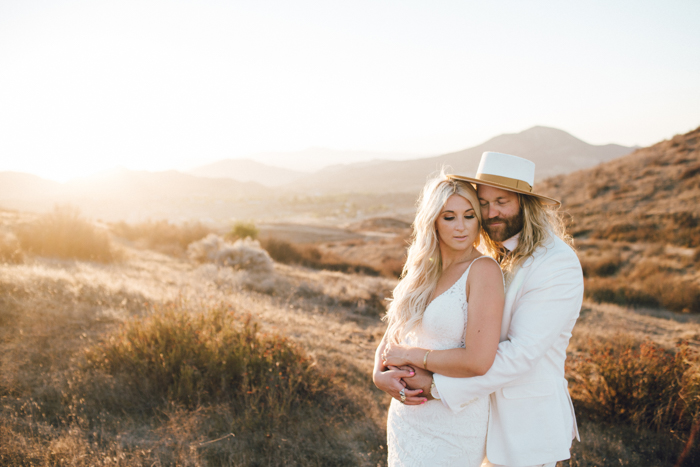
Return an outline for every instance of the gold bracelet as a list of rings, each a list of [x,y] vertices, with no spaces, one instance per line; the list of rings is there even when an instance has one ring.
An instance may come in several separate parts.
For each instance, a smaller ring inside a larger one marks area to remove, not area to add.
[[[427,369],[427,362],[428,356],[431,351],[432,350],[427,350],[427,351],[424,356],[423,362],[423,366],[426,371]]]

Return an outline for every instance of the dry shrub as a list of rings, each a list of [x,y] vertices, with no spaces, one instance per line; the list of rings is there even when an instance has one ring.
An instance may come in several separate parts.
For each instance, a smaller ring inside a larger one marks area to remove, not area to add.
[[[24,256],[18,239],[13,234],[4,234],[0,233],[0,263],[18,264],[23,262]]]
[[[700,414],[700,363],[696,353],[685,344],[679,345],[675,352],[666,350],[651,342],[639,342],[628,336],[619,335],[609,340],[589,340],[585,351],[567,361],[567,374],[572,383],[572,395],[581,405],[576,405],[593,417],[609,423],[630,424],[638,428],[646,428],[687,437]]]
[[[270,255],[276,261],[285,264],[295,264],[302,265],[318,263],[321,259],[321,253],[317,248],[311,247],[302,247],[296,246],[286,241],[273,238],[269,238],[262,241],[261,245]]]
[[[580,258],[581,264],[583,271],[584,277],[592,277],[596,276],[601,277],[608,277],[617,273],[621,266],[622,262],[621,258],[619,254],[614,254],[612,255],[608,255],[593,258],[585,257]]]
[[[117,377],[126,385],[156,406],[166,399],[184,404],[189,407],[214,401],[226,401],[243,395],[256,400],[259,405],[267,408],[269,416],[283,417],[291,405],[310,401],[329,384],[314,368],[314,363],[300,348],[284,337],[262,334],[249,316],[243,320],[237,319],[233,311],[219,307],[196,314],[191,314],[181,306],[158,307],[149,318],[131,320],[107,341],[90,349],[86,354],[88,363],[91,367]]]
[[[115,235],[140,244],[150,249],[176,256],[182,256],[190,243],[200,240],[211,233],[211,229],[198,222],[190,222],[179,225],[173,224],[164,220],[159,221],[149,221],[136,224],[129,224],[122,221],[111,226],[112,231]]]
[[[654,296],[642,290],[630,286],[628,282],[620,279],[588,278],[584,280],[584,292],[585,296],[597,302],[614,303],[619,305],[636,307],[640,306],[651,307],[655,307],[659,306],[659,300]]]
[[[679,176],[679,180],[683,180],[696,177],[700,172],[700,164],[696,164],[691,166],[690,166],[683,169]]]
[[[584,288],[585,296],[597,302],[612,303],[624,306],[639,307],[662,307],[672,311],[691,313],[700,313],[700,288],[693,282],[661,272],[655,272],[641,279],[634,277],[600,278],[596,277],[586,278]]]
[[[210,234],[203,239],[189,245],[187,252],[190,258],[201,263],[212,262],[222,266],[232,267],[234,269],[241,269],[253,273],[268,274],[272,272],[273,268],[273,264],[269,254],[265,250],[261,248],[259,242],[247,238],[239,240],[231,244],[215,234]]]
[[[370,266],[362,264],[355,264],[349,263],[329,254],[324,255],[317,247],[310,245],[294,245],[286,241],[273,238],[268,238],[262,242],[262,246],[270,255],[274,260],[284,264],[294,264],[315,269],[319,269],[349,273],[355,273],[373,276],[378,276],[380,272]]]
[[[401,260],[394,258],[386,257],[382,259],[380,270],[381,274],[386,277],[400,278],[404,268],[405,260]]]
[[[107,233],[99,230],[92,224],[81,217],[78,209],[70,206],[56,206],[52,211],[41,216],[34,221],[19,227],[16,232],[22,249],[26,252],[44,256],[51,256],[63,258],[109,262],[114,261],[118,256],[110,241]]]
[[[659,304],[663,307],[673,311],[689,313],[700,313],[700,287],[695,283],[679,277],[672,277],[666,274],[658,274],[647,277],[643,283],[643,287],[652,295],[658,298]]]
[[[687,247],[700,247],[700,218],[695,212],[683,211],[661,215],[647,216],[638,215],[633,217],[629,216],[623,221],[614,224],[602,223],[590,232],[590,238],[624,242],[662,242]]]

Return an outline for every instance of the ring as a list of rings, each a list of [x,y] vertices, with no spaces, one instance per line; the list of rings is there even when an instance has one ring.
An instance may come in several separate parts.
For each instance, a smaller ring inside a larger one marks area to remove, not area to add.
[[[406,397],[404,390],[405,389],[403,389],[399,391],[400,399],[401,397],[400,401],[401,403],[405,403]]]

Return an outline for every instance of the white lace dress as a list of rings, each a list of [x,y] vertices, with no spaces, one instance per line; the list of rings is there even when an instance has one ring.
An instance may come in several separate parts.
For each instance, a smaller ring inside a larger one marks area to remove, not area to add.
[[[409,406],[392,399],[389,411],[387,429],[389,466],[450,466],[479,467],[485,456],[487,427],[490,407],[488,396],[473,402],[460,412],[454,413],[439,400],[431,400],[421,405]],[[421,327],[407,336],[404,342],[408,345],[436,350],[464,347],[467,317],[466,283],[470,268],[482,256],[473,261],[460,278],[446,291],[432,301],[425,310]]]

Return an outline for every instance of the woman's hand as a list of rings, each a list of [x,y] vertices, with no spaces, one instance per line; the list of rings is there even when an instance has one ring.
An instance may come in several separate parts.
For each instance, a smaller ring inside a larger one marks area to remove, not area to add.
[[[414,390],[407,388],[403,378],[410,378],[415,374],[412,368],[408,367],[399,368],[393,366],[389,366],[386,371],[375,373],[373,378],[376,386],[380,389],[399,401],[402,402],[401,392],[403,391],[405,398],[402,403],[408,405],[419,405],[427,401],[426,397],[422,396],[423,390],[418,388]]]
[[[382,355],[383,363],[386,366],[391,366],[414,365],[417,363],[413,359],[417,353],[421,353],[422,349],[420,349],[401,344],[387,343]]]

